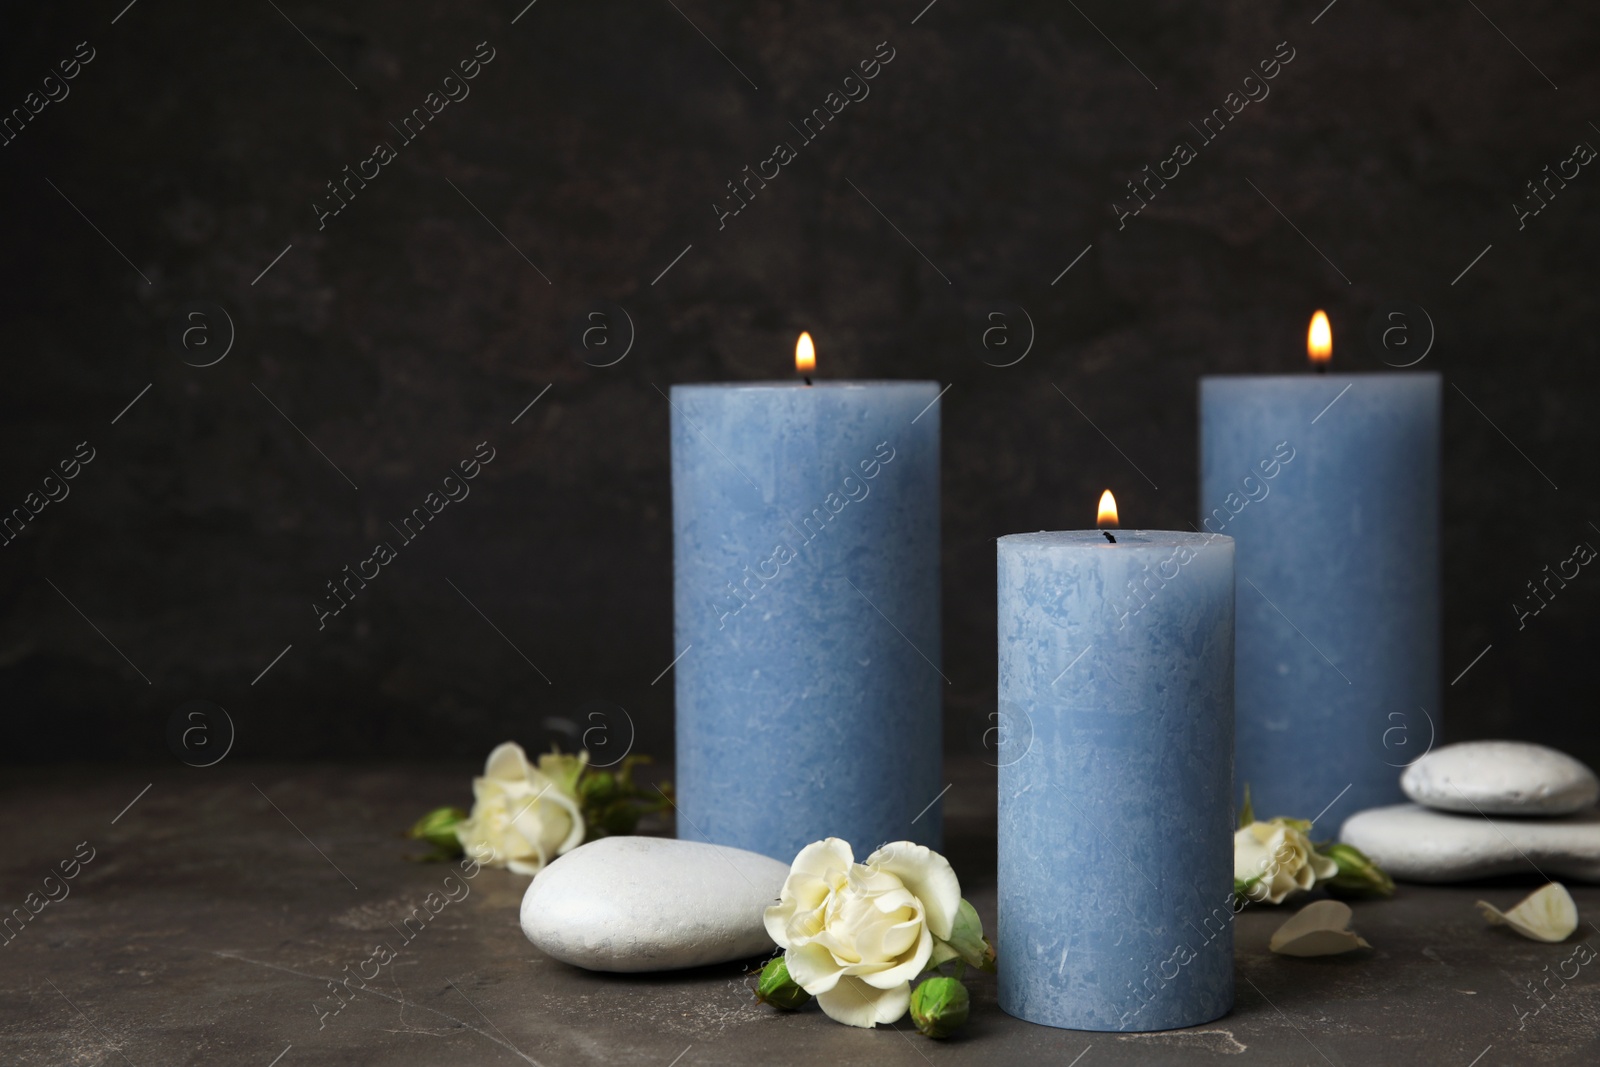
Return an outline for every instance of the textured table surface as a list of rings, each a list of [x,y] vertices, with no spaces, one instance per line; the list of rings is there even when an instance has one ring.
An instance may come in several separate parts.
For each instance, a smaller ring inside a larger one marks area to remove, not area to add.
[[[9,773],[4,784],[0,901],[9,912],[85,840],[96,851],[63,900],[48,905],[0,950],[0,1063],[22,1065],[544,1064],[938,1064],[947,1063],[1368,1065],[1594,1064],[1600,1057],[1600,961],[1552,979],[1586,934],[1600,948],[1600,888],[1573,887],[1585,923],[1566,945],[1542,945],[1484,925],[1472,905],[1480,896],[1506,907],[1526,891],[1522,883],[1402,889],[1394,900],[1357,905],[1356,926],[1375,949],[1347,957],[1297,961],[1268,954],[1266,940],[1288,912],[1249,908],[1238,919],[1236,1008],[1218,1023],[1166,1034],[1118,1035],[1054,1030],[1022,1023],[999,1012],[992,978],[975,981],[973,1019],[960,1040],[932,1043],[901,1023],[900,1032],[848,1030],[811,1009],[783,1017],[753,1003],[744,964],[653,976],[606,976],[577,971],[543,957],[519,934],[516,909],[527,879],[488,869],[472,880],[470,896],[444,907],[367,989],[334,1014],[329,981],[367,958],[378,940],[401,945],[395,926],[441,884],[449,869],[405,861],[415,849],[396,832],[427,806],[467,800],[470,769],[223,765],[212,768],[60,769]],[[994,771],[975,761],[950,768],[948,851],[986,925],[993,926]],[[1526,988],[1550,978],[1542,1011]]]

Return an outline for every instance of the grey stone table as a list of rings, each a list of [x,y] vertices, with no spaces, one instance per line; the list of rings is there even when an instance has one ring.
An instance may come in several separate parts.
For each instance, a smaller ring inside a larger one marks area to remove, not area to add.
[[[91,854],[62,899],[47,905],[0,948],[0,1064],[210,1065],[635,1064],[684,1067],[705,1064],[1232,1064],[1311,1065],[1434,1064],[1452,1067],[1600,1063],[1600,960],[1563,982],[1553,976],[1585,936],[1600,948],[1600,888],[1573,887],[1585,923],[1566,945],[1543,945],[1485,926],[1472,904],[1481,895],[1508,906],[1533,882],[1401,890],[1394,900],[1357,905],[1356,926],[1375,949],[1347,957],[1301,960],[1272,956],[1265,944],[1289,911],[1248,908],[1237,920],[1238,999],[1232,1015],[1208,1025],[1165,1034],[1119,1035],[1054,1030],[1017,1021],[998,1010],[993,978],[977,978],[971,1022],[962,1038],[937,1044],[906,1027],[869,1032],[838,1026],[813,1009],[782,1017],[754,1003],[744,964],[653,976],[607,976],[578,971],[541,956],[519,933],[516,912],[526,878],[483,870],[462,899],[443,903],[441,885],[451,869],[406,861],[416,849],[396,832],[428,806],[467,800],[470,769],[250,765],[228,762],[206,770],[66,768],[8,773],[1,793],[0,904],[9,914],[62,861]],[[994,912],[994,772],[976,761],[952,766],[947,851],[986,924]],[[399,954],[365,990],[336,1000],[331,981],[359,970],[381,941]],[[434,891],[437,915],[402,925]],[[1550,979],[1540,1001],[1528,989]]]

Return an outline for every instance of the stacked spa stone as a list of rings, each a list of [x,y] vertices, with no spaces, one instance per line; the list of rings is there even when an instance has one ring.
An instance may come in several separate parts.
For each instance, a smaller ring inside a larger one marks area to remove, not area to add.
[[[1428,753],[1407,768],[1401,778],[1401,788],[1415,803],[1370,809],[1350,817],[1341,828],[1341,840],[1360,849],[1396,879],[1420,882],[1451,882],[1506,874],[1600,882],[1600,812],[1594,808],[1600,793],[1600,779],[1580,761],[1548,747],[1521,742],[1487,741],[1453,744]]]

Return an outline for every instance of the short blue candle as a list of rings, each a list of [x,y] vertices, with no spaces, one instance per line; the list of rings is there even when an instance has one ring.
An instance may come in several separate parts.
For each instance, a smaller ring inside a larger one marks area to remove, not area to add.
[[[1237,539],[1238,621],[1236,648],[1237,789],[1249,783],[1256,813],[1317,820],[1328,833],[1355,810],[1401,802],[1400,769],[1428,749],[1440,726],[1439,375],[1431,373],[1306,374],[1290,376],[1204,378],[1201,383],[1201,521],[1205,529]]]
[[[939,386],[932,382],[818,382],[813,386],[797,382],[674,385],[671,418],[676,648],[676,781],[679,836],[735,846],[789,861],[807,844],[831,835],[847,839],[861,855],[892,839],[940,845],[942,698],[939,551]]]
[[[998,951],[1000,1007],[1014,1016],[1050,1026],[1097,1031],[1149,1031],[1201,1024],[1225,1014],[1233,1004],[1232,901],[1233,541],[1188,533],[1114,531],[1115,545],[1097,531],[1010,535],[998,541],[999,710]]]

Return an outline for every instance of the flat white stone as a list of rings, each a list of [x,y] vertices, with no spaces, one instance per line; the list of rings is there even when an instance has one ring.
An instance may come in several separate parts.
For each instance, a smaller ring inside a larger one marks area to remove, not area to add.
[[[1558,818],[1498,818],[1437,812],[1411,803],[1362,811],[1344,821],[1339,839],[1358,848],[1395,879],[1418,882],[1450,882],[1507,874],[1526,874],[1531,878],[1600,882],[1600,810]]]
[[[560,961],[592,970],[630,972],[669,970],[749,958],[775,949],[763,926],[763,909],[776,902],[789,868],[778,860],[731,847],[653,837],[609,837],[578,847],[545,867],[534,879],[523,898],[520,915],[523,932],[535,946]]]
[[[1423,755],[1404,771],[1400,785],[1407,796],[1418,803],[1439,810],[1477,814],[1554,815],[1566,814],[1592,807],[1600,796],[1600,779],[1579,760],[1546,746],[1514,741],[1481,741],[1450,744]]]

